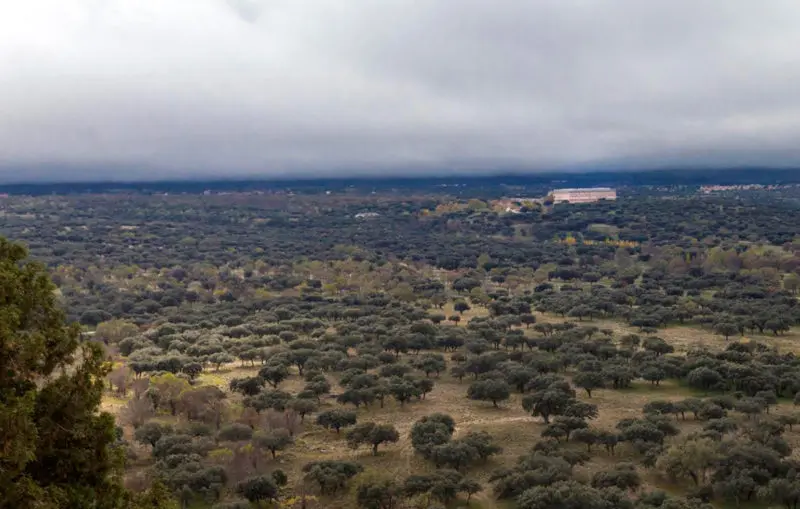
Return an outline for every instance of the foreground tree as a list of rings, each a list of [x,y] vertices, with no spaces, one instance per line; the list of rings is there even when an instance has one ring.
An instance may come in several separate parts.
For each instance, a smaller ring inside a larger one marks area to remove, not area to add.
[[[128,498],[120,483],[122,463],[121,450],[114,448],[116,437],[114,419],[108,412],[99,412],[105,378],[111,369],[97,343],[79,343],[79,328],[65,324],[65,315],[56,303],[55,288],[41,265],[26,261],[26,249],[0,238],[0,388],[0,508],[117,508]]]

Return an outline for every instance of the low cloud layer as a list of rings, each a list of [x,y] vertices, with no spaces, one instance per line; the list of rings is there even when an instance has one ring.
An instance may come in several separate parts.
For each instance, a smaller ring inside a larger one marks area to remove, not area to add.
[[[486,171],[741,165],[800,166],[800,4],[794,0],[651,0],[429,0],[25,0],[0,5],[0,181],[26,178],[73,179],[121,179],[244,175],[279,176]]]

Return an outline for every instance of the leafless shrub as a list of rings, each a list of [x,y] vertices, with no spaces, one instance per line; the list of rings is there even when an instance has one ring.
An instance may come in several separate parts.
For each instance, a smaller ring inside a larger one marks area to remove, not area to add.
[[[288,431],[290,436],[293,436],[302,429],[301,419],[298,413],[293,410],[285,410],[284,413],[284,426]]]
[[[140,399],[134,399],[130,400],[120,413],[121,420],[125,423],[137,428],[144,424],[148,420],[154,416],[154,410],[151,402],[145,398]]]
[[[259,473],[259,467],[263,462],[264,452],[250,444],[244,446],[233,450],[224,465],[227,476],[228,482],[233,485],[240,481]]]
[[[292,410],[279,411],[273,410],[269,410],[262,413],[264,422],[264,427],[268,430],[285,429],[289,432],[290,436],[294,436],[302,427],[300,415]]]
[[[150,477],[143,472],[140,471],[136,472],[132,472],[126,475],[124,481],[124,486],[129,490],[136,493],[140,493],[148,489],[152,483]]]
[[[130,369],[124,366],[122,366],[110,372],[107,377],[113,387],[115,388],[118,395],[123,397],[127,394],[131,373]]]
[[[247,425],[254,429],[258,428],[262,422],[263,416],[259,414],[256,410],[251,407],[244,407],[236,421],[237,422]]]
[[[133,391],[134,397],[136,399],[141,399],[149,387],[150,386],[150,382],[149,378],[139,378],[134,380],[130,383],[130,387]]]
[[[218,430],[229,411],[225,393],[215,386],[204,386],[182,392],[179,401],[178,406],[188,419],[193,420],[199,420],[208,424],[213,424]]]

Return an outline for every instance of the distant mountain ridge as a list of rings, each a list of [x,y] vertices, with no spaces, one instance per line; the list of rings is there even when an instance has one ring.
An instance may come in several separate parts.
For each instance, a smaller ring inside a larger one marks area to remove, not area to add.
[[[0,184],[0,192],[15,195],[78,194],[95,193],[179,193],[198,194],[206,191],[219,192],[284,192],[289,191],[308,194],[349,190],[357,192],[404,190],[436,190],[441,192],[442,188],[452,188],[453,194],[459,194],[458,189],[480,190],[494,194],[505,189],[560,187],[587,187],[672,186],[676,185],[697,186],[705,185],[776,184],[800,183],[800,169],[752,168],[723,169],[678,169],[635,171],[559,172],[523,174],[471,175],[421,177],[417,176],[401,177],[396,176],[380,177],[271,178],[185,179],[120,182],[109,181],[81,182],[37,182]]]

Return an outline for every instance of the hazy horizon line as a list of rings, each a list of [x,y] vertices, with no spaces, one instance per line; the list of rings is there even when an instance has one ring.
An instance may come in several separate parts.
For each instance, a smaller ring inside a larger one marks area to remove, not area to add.
[[[168,183],[195,182],[245,182],[328,181],[356,180],[367,181],[406,180],[444,180],[456,178],[471,179],[494,178],[556,177],[562,175],[573,177],[582,175],[627,174],[652,174],[672,172],[679,173],[700,171],[717,173],[732,172],[739,173],[753,171],[788,172],[800,170],[800,166],[747,165],[743,166],[694,166],[647,168],[565,168],[549,170],[509,169],[496,170],[492,169],[481,170],[477,169],[463,170],[458,169],[428,170],[392,170],[377,174],[367,171],[354,171],[331,174],[323,170],[318,172],[262,173],[245,173],[222,175],[193,173],[173,175],[162,178],[146,174],[135,177],[123,177],[93,178],[82,175],[76,178],[55,178],[51,175],[38,177],[10,179],[0,176],[0,185],[44,185],[127,184]],[[84,168],[90,171],[96,168]]]

